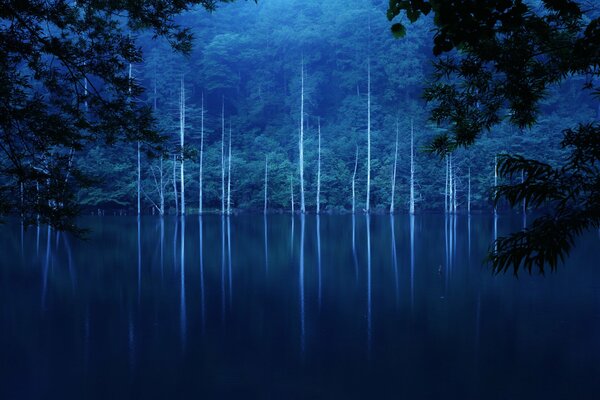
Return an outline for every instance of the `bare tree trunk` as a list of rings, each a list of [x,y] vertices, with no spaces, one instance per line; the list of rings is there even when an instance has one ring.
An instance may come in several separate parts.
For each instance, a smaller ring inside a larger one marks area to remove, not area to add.
[[[396,118],[396,140],[395,145],[394,162],[392,178],[391,198],[390,207],[390,214],[394,214],[395,189],[396,181],[397,164],[398,148],[398,138],[399,132],[398,121]]]
[[[471,170],[469,166],[468,173],[468,193],[467,208],[467,212],[469,216],[471,213]]]
[[[316,213],[319,214],[320,212],[320,196],[321,174],[321,138],[320,117],[318,120],[318,158],[317,181],[317,188],[316,209]]]
[[[302,59],[301,68],[301,100],[300,123],[299,152],[300,181],[301,199],[301,212],[305,214],[305,205],[304,182],[304,145],[303,141],[304,133],[304,67]]]
[[[265,165],[264,186],[264,213],[266,216],[267,212],[268,194],[268,157],[266,154],[265,159]]]
[[[294,196],[293,179],[293,175],[291,175],[290,178],[291,199],[291,212],[293,215],[295,211],[294,206]]]
[[[224,154],[224,139],[225,135],[224,120],[224,99],[223,97],[222,106],[222,114],[221,123],[222,127],[221,154],[221,190],[221,214],[224,215],[225,213],[225,177]]]
[[[228,173],[227,194],[227,215],[231,215],[231,158],[232,138],[232,134],[231,123],[230,121],[229,133],[229,137],[228,160],[228,170],[227,175]]]
[[[412,118],[411,120],[411,138],[410,161],[410,185],[409,208],[409,212],[412,216],[415,212],[415,200],[414,177],[414,126]]]
[[[184,143],[185,121],[185,96],[184,81],[182,76],[181,83],[181,89],[180,112],[180,165],[181,205],[181,215],[185,215],[185,191],[184,168]]]
[[[179,214],[178,196],[177,189],[176,168],[176,154],[174,154],[173,157],[173,185],[176,213],[177,214]]]
[[[199,214],[202,215],[203,211],[203,159],[204,137],[204,96],[202,92],[201,105],[201,139],[200,148],[199,171]]]
[[[498,178],[497,157],[498,156],[495,156],[494,163],[494,198],[497,196],[495,196],[497,184]],[[497,213],[497,209],[495,199],[494,200],[494,215],[498,214]]]
[[[371,169],[371,84],[370,61],[370,56],[368,62],[368,81],[367,104],[367,163],[367,186],[366,201],[365,212],[370,213],[370,191]]]
[[[446,156],[446,171],[445,184],[444,197],[445,203],[444,208],[446,215],[449,211],[448,203],[449,185],[449,158],[447,154]]]
[[[355,211],[355,183],[357,170],[358,162],[358,146],[356,146],[355,160],[354,173],[353,171],[352,182],[352,212],[354,215]]]

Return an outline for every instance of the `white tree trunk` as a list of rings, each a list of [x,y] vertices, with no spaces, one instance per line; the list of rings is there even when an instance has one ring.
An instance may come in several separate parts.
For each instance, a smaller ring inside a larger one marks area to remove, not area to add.
[[[449,211],[448,203],[449,185],[449,158],[447,154],[446,156],[446,169],[445,184],[444,197],[445,203],[444,208],[446,215]]]
[[[294,196],[293,179],[293,175],[290,176],[290,181],[291,199],[291,212],[293,215],[295,211],[294,204]]]
[[[318,120],[318,158],[317,181],[317,188],[316,209],[316,213],[319,214],[320,212],[320,196],[321,174],[321,138],[320,117]]]
[[[354,171],[352,178],[352,212],[354,215],[355,211],[355,183],[357,170],[358,162],[358,146],[356,146]]]
[[[449,177],[449,212],[453,214],[453,203],[454,195],[453,178],[453,174],[452,155],[450,155],[449,158],[449,173],[448,171]]]
[[[302,59],[301,68],[301,98],[300,121],[300,126],[299,149],[299,161],[300,179],[301,201],[301,212],[305,214],[305,205],[304,182],[304,144],[303,140],[304,134],[304,70],[303,61]]]
[[[370,57],[368,60],[368,80],[367,103],[367,166],[367,188],[366,199],[365,212],[370,213],[370,190],[371,168],[371,84],[370,61]]]
[[[497,158],[497,156],[495,156],[494,163],[494,213],[496,216],[497,212],[496,202],[495,200],[496,194],[496,190],[498,178]]]
[[[184,81],[182,77],[181,82],[181,88],[180,111],[180,180],[181,190],[180,188],[181,196],[181,215],[185,215],[185,191],[184,168],[184,143],[185,121],[185,96]]]
[[[227,215],[231,215],[231,158],[232,138],[232,134],[231,123],[230,121],[229,133],[229,137],[228,160],[228,169],[227,176],[228,174],[227,193]]]
[[[409,212],[411,215],[415,213],[415,200],[414,177],[414,126],[412,118],[411,120],[411,138],[410,161],[410,185],[409,208]]]
[[[203,211],[203,158],[204,136],[204,97],[202,92],[201,103],[201,139],[200,148],[199,171],[199,214],[202,215]]]
[[[267,214],[268,194],[268,157],[266,154],[265,159],[265,165],[264,186],[264,212],[265,216]]]
[[[174,196],[175,202],[176,214],[179,214],[178,197],[177,189],[176,168],[176,154],[174,154],[173,157],[173,186]]]
[[[223,97],[222,106],[222,114],[221,123],[222,127],[221,154],[221,190],[221,214],[224,215],[225,213],[225,177],[224,154],[224,139],[225,135],[224,120],[224,99]]]
[[[398,137],[399,133],[398,120],[396,120],[396,140],[395,145],[394,162],[392,178],[391,196],[390,207],[390,214],[394,214],[395,193],[396,177],[397,167],[398,145]]]
[[[471,170],[469,166],[468,173],[468,193],[467,208],[467,212],[469,216],[471,213]]]

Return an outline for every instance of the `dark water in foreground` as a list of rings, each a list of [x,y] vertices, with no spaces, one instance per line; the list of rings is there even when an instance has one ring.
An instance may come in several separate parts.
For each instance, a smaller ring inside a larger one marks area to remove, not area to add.
[[[366,216],[357,215],[354,222],[351,216],[272,216],[208,217],[179,219],[133,218],[89,218],[80,222],[94,231],[86,243],[44,228],[22,231],[17,221],[0,227],[0,399],[169,398],[364,398],[505,399],[534,398],[555,399],[596,398],[600,390],[600,241],[597,231],[582,238],[567,265],[545,277],[521,275],[518,280],[509,275],[493,277],[481,262],[495,230],[491,217],[458,218],[448,225],[443,216],[371,216],[369,230]],[[519,227],[520,221],[499,217],[498,234]]]

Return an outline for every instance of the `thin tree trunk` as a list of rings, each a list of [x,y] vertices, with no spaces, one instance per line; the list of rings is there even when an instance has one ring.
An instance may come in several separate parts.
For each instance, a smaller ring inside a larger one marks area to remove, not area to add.
[[[295,211],[294,206],[294,195],[293,180],[293,176],[294,175],[290,176],[290,180],[291,198],[291,212],[293,215]]]
[[[300,122],[299,152],[300,181],[301,199],[301,212],[305,214],[305,205],[304,182],[304,145],[303,141],[304,133],[304,67],[302,59],[301,68],[301,99]]]
[[[225,177],[224,154],[224,139],[225,135],[224,120],[224,99],[223,97],[222,106],[222,116],[221,121],[222,129],[221,152],[221,177],[222,175],[221,184],[221,214],[224,215],[225,213]]]
[[[415,213],[415,201],[414,178],[414,126],[412,118],[411,120],[411,138],[410,161],[410,185],[409,208],[409,212],[411,215]]]
[[[173,185],[176,213],[177,214],[179,214],[178,197],[177,188],[176,169],[176,154],[174,154],[173,157]]]
[[[267,212],[268,194],[268,157],[266,154],[265,159],[265,165],[264,186],[264,213],[266,216]]]
[[[467,208],[467,212],[469,216],[471,213],[471,169],[469,166],[468,173],[468,193]]]
[[[496,202],[495,197],[496,199],[496,191],[498,176],[497,160],[497,156],[495,156],[494,163],[494,212],[495,216],[497,213],[497,209]]]
[[[371,84],[370,61],[370,56],[368,62],[368,81],[367,104],[367,163],[367,186],[366,201],[365,212],[370,213],[370,190],[371,168]]]
[[[318,158],[317,181],[317,188],[316,209],[316,213],[319,214],[320,212],[320,196],[321,174],[321,138],[320,117],[318,120]]]
[[[181,89],[180,112],[180,166],[181,204],[181,215],[185,215],[185,191],[184,168],[184,143],[185,121],[185,96],[184,81],[182,77],[181,82]]]
[[[227,194],[227,215],[231,215],[231,160],[232,138],[232,132],[231,123],[230,121],[229,133],[229,137],[228,160],[228,170],[227,175],[228,173]]]
[[[399,132],[398,121],[396,118],[396,140],[395,145],[394,162],[392,178],[391,198],[390,207],[390,214],[394,214],[395,189],[396,179],[397,166],[398,146],[398,138]]]
[[[448,203],[449,185],[449,158],[447,154],[446,156],[446,171],[445,182],[444,199],[445,201],[444,208],[446,215],[449,211]]]
[[[356,146],[355,159],[355,163],[354,170],[352,178],[352,212],[354,215],[355,211],[355,183],[357,170],[358,162],[358,146]]]
[[[201,139],[200,148],[199,171],[199,214],[202,215],[203,211],[203,159],[204,137],[204,96],[202,92],[201,103]]]

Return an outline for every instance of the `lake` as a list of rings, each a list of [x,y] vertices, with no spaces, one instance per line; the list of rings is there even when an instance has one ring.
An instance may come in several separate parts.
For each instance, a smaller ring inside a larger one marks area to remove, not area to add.
[[[494,234],[502,235],[521,226],[520,217],[499,216],[447,217],[440,215],[394,216],[336,216],[245,215],[226,218],[215,216],[177,218],[83,217],[79,224],[92,230],[86,242],[45,227],[22,229],[18,220],[8,220],[0,229],[0,399],[235,398],[297,399],[320,398],[576,399],[597,397],[600,388],[600,239],[596,230],[581,238],[568,262],[554,273],[493,276],[483,261]]]

